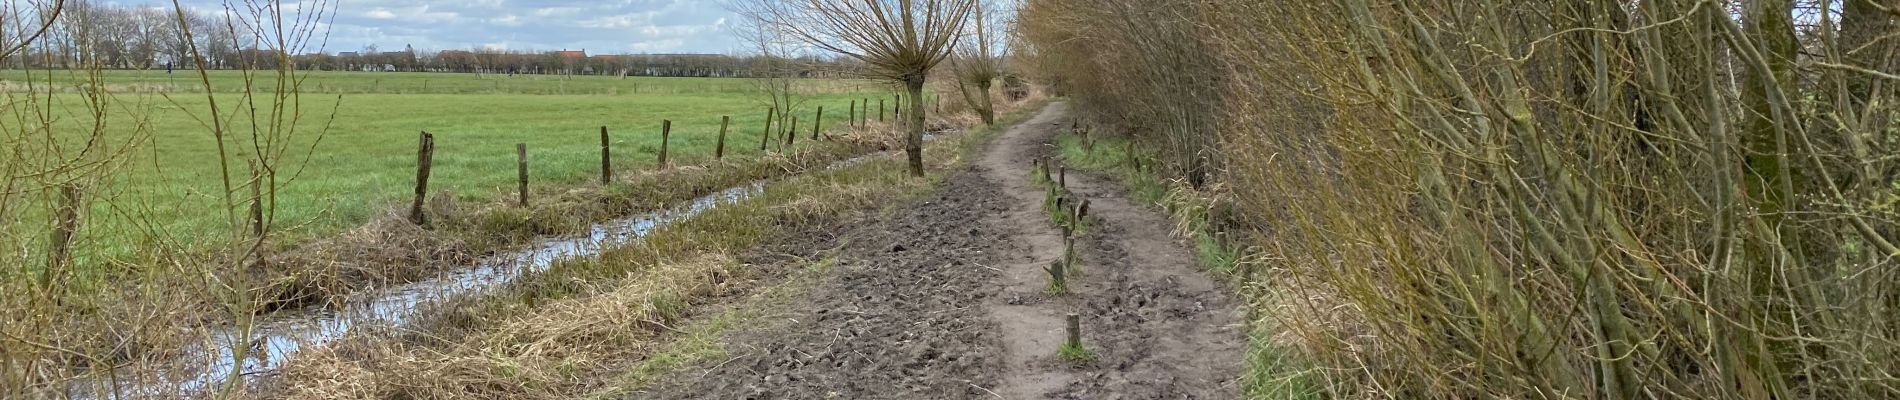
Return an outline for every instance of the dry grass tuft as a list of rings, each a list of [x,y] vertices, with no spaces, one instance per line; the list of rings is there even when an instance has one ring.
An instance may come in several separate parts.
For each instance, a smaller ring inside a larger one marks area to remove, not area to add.
[[[350,230],[329,240],[315,242],[292,251],[287,251],[272,259],[269,268],[253,269],[251,275],[261,284],[253,285],[273,292],[263,298],[276,299],[276,309],[338,298],[365,286],[378,286],[394,282],[407,282],[433,273],[446,266],[465,264],[479,255],[478,250],[465,241],[411,224],[406,220],[406,210],[391,207],[362,227]]]
[[[855,144],[867,148],[884,150],[901,149],[904,141],[894,122],[881,122],[874,119],[863,124],[837,128],[829,132],[831,140]]]
[[[575,382],[593,379],[591,374],[628,361],[626,355],[642,353],[654,336],[669,330],[691,301],[724,292],[737,264],[724,254],[707,254],[693,259],[663,263],[629,275],[616,286],[594,288],[595,295],[552,301],[533,312],[510,317],[450,348],[439,350],[378,341],[324,349],[299,355],[298,361],[284,371],[287,382],[296,382],[283,393],[288,398],[442,398],[539,399],[570,398]]]

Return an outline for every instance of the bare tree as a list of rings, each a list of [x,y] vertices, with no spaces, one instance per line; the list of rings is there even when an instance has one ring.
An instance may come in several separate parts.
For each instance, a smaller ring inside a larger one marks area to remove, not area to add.
[[[995,10],[988,0],[979,2],[971,17],[970,26],[973,32],[963,41],[952,64],[956,72],[959,91],[971,108],[977,112],[986,125],[995,125],[995,111],[991,93],[994,81],[1001,75],[1003,60],[1008,51],[1007,46],[1001,43],[997,34],[998,29],[1007,25],[1007,21],[996,14],[986,13],[986,9]]]
[[[327,122],[315,130],[303,126],[307,118],[315,119],[301,90],[310,72],[298,70],[290,54],[321,48],[327,39],[327,22],[333,15],[334,3],[318,2],[315,7],[287,10],[283,0],[228,2],[222,24],[204,32],[189,26],[184,7],[174,2],[175,17],[187,39],[205,35],[204,45],[194,40],[188,49],[208,105],[199,119],[217,145],[217,161],[222,187],[221,199],[229,236],[221,250],[224,270],[237,271],[257,267],[276,224],[278,190],[300,177],[310,161],[298,153],[312,151],[327,133]],[[238,390],[244,381],[241,373],[255,327],[253,319],[267,299],[243,279],[214,279],[207,283],[209,292],[216,293],[234,321],[230,349],[233,371],[225,375],[222,391]],[[238,53],[248,49],[252,53],[243,62],[230,64],[239,69],[238,101],[221,108],[207,57],[222,52]],[[260,93],[259,85],[266,81],[275,86],[267,93]],[[241,215],[248,203],[251,214],[248,219]],[[307,138],[310,147],[292,145]]]
[[[949,57],[976,7],[977,0],[746,0],[737,7],[738,12],[778,25],[780,30],[814,47],[862,60],[875,77],[900,82],[906,89],[910,99],[922,98],[923,88],[930,71]],[[922,142],[926,109],[922,101],[911,101],[908,118],[906,148],[911,175],[923,177]]]
[[[748,51],[756,52],[755,58],[747,65],[754,87],[766,96],[762,102],[773,110],[771,114],[781,116],[797,115],[797,108],[809,97],[797,89],[796,81],[809,66],[799,54],[809,52],[809,47],[786,31],[786,24],[779,21],[780,15],[769,13],[742,13],[746,20],[735,30],[748,47]],[[728,7],[736,11],[746,10],[747,3],[728,3]]]
[[[144,6],[133,10],[132,18],[134,31],[128,46],[129,67],[142,69],[151,67],[157,59],[168,41],[177,36],[175,23],[164,9],[151,6]]]

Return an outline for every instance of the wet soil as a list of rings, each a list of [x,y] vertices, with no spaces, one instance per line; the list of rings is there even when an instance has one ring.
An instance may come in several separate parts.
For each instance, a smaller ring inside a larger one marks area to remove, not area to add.
[[[806,399],[952,398],[1186,399],[1235,397],[1245,342],[1231,291],[1200,272],[1188,248],[1169,235],[1170,219],[1125,197],[1119,186],[1105,179],[1070,173],[1069,190],[1092,200],[1093,225],[1077,240],[1082,273],[1070,280],[1071,294],[1048,295],[1046,266],[1064,254],[1061,232],[1042,209],[1045,189],[1028,180],[1032,159],[1048,154],[1048,142],[1069,120],[1066,105],[1058,103],[994,140],[976,163],[948,173],[938,190],[895,207],[882,218],[865,222],[807,248],[834,248],[835,268],[798,299],[755,326],[729,333],[725,339],[732,357],[679,370],[630,398]],[[1063,317],[1070,313],[1080,314],[1083,344],[1096,359],[1074,362],[1055,355],[1064,336]]]

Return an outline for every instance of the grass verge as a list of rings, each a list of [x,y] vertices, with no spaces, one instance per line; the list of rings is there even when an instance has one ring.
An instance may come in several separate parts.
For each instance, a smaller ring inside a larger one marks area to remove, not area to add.
[[[639,392],[672,372],[692,365],[703,364],[726,357],[729,353],[723,338],[727,333],[744,326],[754,325],[807,290],[816,279],[831,270],[836,259],[826,258],[809,263],[784,282],[765,289],[742,302],[708,317],[694,320],[679,328],[674,339],[653,346],[653,351],[625,372],[608,380],[609,384],[583,397],[598,399],[622,398]]]

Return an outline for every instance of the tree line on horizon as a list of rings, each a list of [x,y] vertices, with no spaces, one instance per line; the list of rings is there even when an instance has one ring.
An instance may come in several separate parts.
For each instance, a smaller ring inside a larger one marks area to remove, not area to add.
[[[405,44],[401,50],[385,51],[372,43],[359,50],[325,50],[325,40],[303,40],[292,46],[264,41],[252,30],[261,24],[217,10],[183,9],[145,5],[132,6],[68,0],[60,7],[12,6],[0,10],[0,17],[15,26],[41,26],[41,20],[53,20],[37,40],[19,45],[18,54],[0,63],[0,68],[27,69],[182,70],[196,68],[190,45],[196,44],[207,69],[274,69],[287,62],[297,70],[399,72],[424,72],[691,77],[750,77],[764,64],[797,66],[796,76],[812,78],[849,76],[863,64],[849,58],[804,54],[743,55],[708,53],[692,54],[588,54],[583,50],[548,50],[492,48],[419,50]],[[0,38],[29,36],[32,32],[8,32]]]

